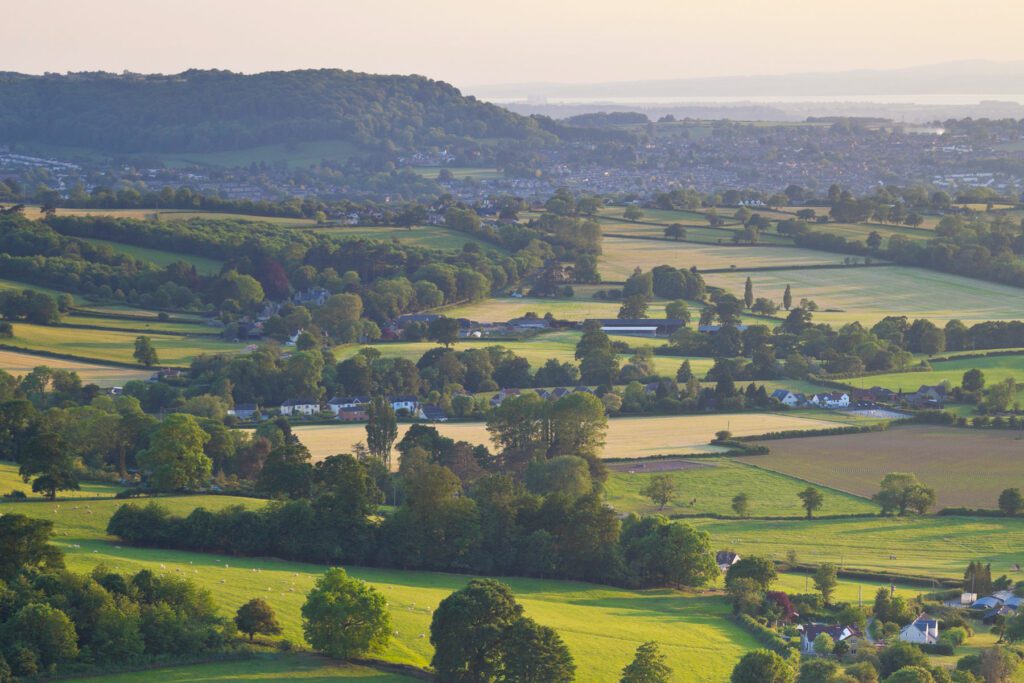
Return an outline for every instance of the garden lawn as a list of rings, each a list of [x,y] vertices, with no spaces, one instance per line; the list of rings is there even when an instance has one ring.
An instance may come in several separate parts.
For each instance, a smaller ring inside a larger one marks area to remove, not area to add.
[[[262,654],[250,659],[152,669],[128,673],[104,675],[79,679],[93,683],[183,683],[197,681],[208,683],[260,683],[266,681],[286,680],[298,683],[311,683],[341,681],[349,683],[398,683],[417,680],[409,677],[309,654]]]
[[[708,274],[704,276],[708,284],[724,288],[737,296],[742,295],[746,278],[751,277],[755,297],[767,297],[779,304],[787,284],[791,286],[794,305],[804,298],[814,300],[821,309],[813,314],[814,322],[827,322],[835,326],[856,321],[868,327],[887,315],[906,315],[909,319],[928,318],[941,326],[948,319],[960,319],[966,322],[988,320],[1012,320],[1024,317],[1024,306],[1021,301],[1021,289],[924,269],[900,266],[854,267],[823,270],[801,270]]]
[[[896,577],[900,575],[952,579],[961,578],[968,561],[991,562],[993,575],[1013,574],[1013,564],[1024,563],[1024,519],[940,516],[895,518],[883,517],[803,521],[788,521],[690,519],[689,523],[711,533],[714,548],[731,548],[743,555],[761,555],[784,561],[789,550],[796,550],[800,562],[814,564],[828,562],[850,569],[863,569],[880,572]]]
[[[725,618],[730,609],[722,597],[690,594],[672,590],[629,590],[576,582],[512,578],[503,580],[510,584],[528,616],[559,631],[576,660],[578,681],[614,681],[642,642],[657,639],[675,671],[674,680],[724,682],[741,654],[758,646],[752,637]],[[212,592],[222,614],[229,617],[243,603],[256,596],[270,603],[284,629],[283,638],[302,643],[300,608],[308,591],[326,567],[311,564],[122,546],[104,534],[108,518],[123,501],[91,501],[77,509],[65,502],[56,514],[48,503],[0,503],[0,513],[13,512],[54,520],[57,535],[56,542],[66,553],[69,569],[86,572],[99,564],[125,572],[145,569],[189,578]],[[387,660],[426,667],[430,660],[429,625],[433,610],[444,597],[465,586],[471,577],[455,574],[348,567],[349,573],[372,584],[386,595],[397,634],[382,656]],[[233,504],[260,505],[264,502],[216,495],[159,499],[160,503],[183,515],[196,506],[218,509]]]
[[[138,370],[48,357],[8,350],[0,348],[0,369],[15,375],[24,375],[36,367],[44,365],[54,369],[70,370],[76,372],[85,384],[92,383],[102,387],[122,386],[126,382],[134,380],[144,381],[152,375],[152,370]]]
[[[915,473],[921,482],[935,489],[937,497],[936,509],[958,506],[996,508],[998,496],[1003,489],[1013,487],[1024,488],[1024,442],[1014,430],[982,430],[921,425],[903,425],[880,432],[764,441],[771,454],[742,458],[752,464],[867,497],[878,491],[879,483],[886,473],[895,471]]]
[[[610,418],[603,458],[639,458],[661,455],[707,453],[721,450],[708,444],[718,430],[729,429],[735,436],[747,436],[787,430],[807,430],[833,427],[834,424],[807,418],[791,417],[783,413],[738,413],[734,414],[624,417]],[[365,424],[342,424],[295,426],[292,430],[317,459],[334,454],[351,452],[353,444],[366,440]],[[440,433],[456,440],[464,440],[476,444],[491,444],[484,422],[451,422],[432,424]],[[408,423],[399,424],[399,441],[409,427]]]
[[[734,515],[731,505],[732,498],[743,492],[748,496],[751,516],[782,516],[803,517],[805,513],[797,494],[808,486],[807,482],[794,477],[782,475],[728,458],[707,458],[680,463],[682,468],[659,471],[659,461],[636,463],[614,467],[605,486],[606,500],[620,512],[627,513],[672,515],[677,514],[708,513]],[[877,512],[879,507],[868,500],[830,489],[819,487],[824,495],[824,505],[818,514],[832,515]],[[639,492],[656,476],[669,476],[676,486],[676,498],[663,509]]]
[[[45,326],[14,322],[14,338],[3,341],[7,345],[28,350],[70,355],[92,360],[133,363],[134,342],[139,333],[114,330],[98,330],[74,328],[59,326]],[[187,337],[154,334],[149,335],[158,354],[160,366],[187,366],[195,356],[205,353],[237,353],[244,349],[244,345],[225,342],[208,337]]]

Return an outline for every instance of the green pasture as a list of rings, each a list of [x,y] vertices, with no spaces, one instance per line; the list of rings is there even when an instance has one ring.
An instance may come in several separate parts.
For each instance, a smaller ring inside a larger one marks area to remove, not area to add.
[[[124,330],[130,331],[141,330],[146,334],[157,334],[161,333],[187,335],[218,335],[222,329],[218,327],[210,327],[192,322],[159,321],[155,317],[134,319],[128,319],[86,314],[85,310],[79,313],[77,309],[62,319],[62,324],[70,326],[75,325],[85,325],[104,328],[115,331]]]
[[[37,285],[6,279],[0,279],[0,291],[5,290],[11,290],[20,292],[26,290],[30,290],[46,294],[55,297],[65,292]]]
[[[744,652],[757,646],[755,640],[725,618],[730,608],[721,597],[685,593],[673,590],[628,590],[575,582],[507,578],[527,615],[558,630],[575,657],[578,680],[611,680],[631,658],[641,642],[657,639],[680,681],[726,681],[734,664]],[[62,503],[58,513],[50,503],[0,503],[0,513],[10,511],[54,520],[58,544],[67,554],[67,563],[72,570],[87,571],[99,564],[126,572],[144,569],[189,577],[211,592],[226,617],[252,597],[261,597],[272,605],[284,629],[283,638],[303,643],[299,611],[306,593],[325,567],[310,564],[122,546],[105,534],[106,522],[122,501],[83,502],[76,510],[71,501]],[[430,661],[429,625],[433,609],[445,596],[465,585],[470,577],[464,575],[348,567],[351,574],[376,586],[388,599],[397,635],[382,656],[389,661],[425,666]],[[159,501],[181,515],[200,505],[212,509],[238,503],[258,506],[261,502],[221,496],[164,498]]]
[[[464,233],[438,226],[414,226],[410,229],[394,226],[336,226],[338,227],[309,228],[318,234],[325,234],[340,238],[350,238],[371,239],[381,241],[390,241],[395,240],[408,245],[447,251],[460,251],[466,243],[474,243],[484,250],[501,251],[500,247]]]
[[[124,254],[139,260],[148,261],[161,267],[165,267],[171,264],[182,261],[194,266],[199,275],[214,275],[220,272],[222,265],[220,261],[198,256],[136,246],[100,239],[89,238],[84,240],[92,244],[108,246],[116,253]]]
[[[411,167],[411,170],[418,174],[431,179],[437,179],[442,169],[448,170],[456,180],[462,180],[467,178],[471,178],[477,180],[494,179],[503,177],[503,173],[499,169],[495,168],[451,167],[421,166],[423,167]]]
[[[16,464],[0,461],[0,495],[6,494],[15,491],[23,492],[33,499],[39,499],[40,495],[32,492],[31,483],[25,483],[18,474],[18,468]],[[73,491],[61,492],[60,498],[76,498],[111,497],[124,488],[116,485],[92,482],[81,482],[81,491]],[[0,508],[1,511],[9,508]]]
[[[782,475],[728,458],[701,458],[684,464],[685,469],[659,471],[661,463],[654,461],[629,463],[626,471],[619,467],[611,472],[605,487],[607,501],[620,512],[627,513],[672,515],[698,513],[735,514],[731,507],[732,498],[742,492],[748,496],[751,516],[784,516],[801,517],[805,514],[797,494],[808,486],[807,482],[794,477]],[[878,511],[878,507],[865,499],[833,490],[822,488],[825,499],[821,514],[853,514]],[[639,492],[654,476],[669,475],[676,486],[676,498],[663,509]]]
[[[80,680],[96,683],[183,683],[197,681],[208,683],[261,683],[265,681],[284,680],[299,683],[324,683],[338,681],[349,683],[400,683],[417,680],[410,677],[303,653],[299,654],[262,654],[249,659],[151,669],[136,672],[89,677]]]
[[[29,350],[71,355],[92,360],[133,363],[134,342],[139,333],[125,331],[84,329],[59,326],[43,326],[18,322],[14,323],[14,337],[4,341],[8,345]],[[183,366],[189,364],[192,358],[202,353],[238,353],[245,347],[239,344],[234,344],[207,337],[186,337],[151,334],[150,337],[158,353],[160,366]]]
[[[993,575],[1013,574],[1013,564],[1024,563],[1024,518],[926,517],[882,517],[803,521],[723,520],[701,519],[688,520],[691,524],[711,533],[715,547],[729,547],[743,554],[756,554],[783,560],[789,550],[795,550],[801,563],[831,562],[845,568],[883,572],[894,576],[905,575],[955,579],[961,577],[967,563],[972,560],[991,562]]]
[[[846,381],[853,386],[864,388],[877,385],[894,390],[915,391],[921,384],[934,385],[948,380],[953,386],[959,386],[966,371],[972,369],[979,369],[984,373],[986,384],[995,384],[1009,377],[1024,381],[1024,352],[1020,355],[1011,355],[960,359],[930,363],[932,369],[928,371],[893,373],[855,378]]]
[[[780,303],[787,284],[791,286],[794,306],[804,297],[815,301],[820,309],[814,313],[814,321],[839,325],[856,321],[869,326],[888,315],[906,315],[911,319],[926,318],[940,323],[950,319],[969,321],[1020,319],[1024,313],[1020,289],[1012,287],[919,268],[899,266],[880,267],[853,267],[822,270],[793,270],[741,273],[718,273],[704,275],[708,284],[724,288],[738,296],[742,294],[746,277],[751,277],[755,297],[766,297]],[[782,249],[764,249],[768,254]]]

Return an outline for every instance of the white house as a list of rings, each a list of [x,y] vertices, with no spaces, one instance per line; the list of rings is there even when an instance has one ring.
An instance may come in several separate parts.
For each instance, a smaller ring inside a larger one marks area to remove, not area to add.
[[[289,399],[282,403],[280,410],[282,415],[303,415],[308,416],[320,413],[320,406],[319,402],[313,399],[304,399]]]
[[[728,550],[723,550],[716,553],[715,561],[719,568],[723,573],[727,572],[730,567],[740,561],[741,557],[736,552]]]
[[[939,632],[938,621],[929,617],[925,614],[921,614],[911,623],[906,626],[900,631],[899,638],[901,641],[918,644],[934,644],[938,642]]]
[[[394,411],[405,410],[411,415],[415,415],[418,411],[419,405],[418,399],[414,396],[395,396],[388,399]]]
[[[802,395],[783,389],[779,389],[772,392],[771,396],[779,401],[784,405],[791,407],[797,406],[803,403],[804,399]]]
[[[823,633],[828,634],[835,643],[846,642],[851,651],[856,651],[862,635],[856,626],[850,625],[816,624],[812,623],[801,626],[801,650],[806,653],[813,653],[815,639]]]
[[[363,396],[347,396],[345,397],[332,397],[327,404],[329,409],[335,416],[339,415],[341,410],[355,408],[370,403],[369,397]]]
[[[848,393],[842,392],[834,392],[825,394],[815,394],[809,399],[809,403],[821,408],[831,409],[844,408],[849,407],[850,401],[850,397]]]

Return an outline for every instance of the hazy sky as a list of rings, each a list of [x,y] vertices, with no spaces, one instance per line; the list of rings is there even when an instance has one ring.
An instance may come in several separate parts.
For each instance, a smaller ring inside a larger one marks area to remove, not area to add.
[[[462,86],[535,81],[587,82],[896,67],[966,59],[1024,60],[1020,31],[1024,21],[1024,2],[1013,0],[510,0],[104,0],[89,2],[68,0],[4,1],[0,69],[27,72],[100,70],[172,73],[196,66],[248,72],[316,67],[333,67],[380,73],[418,73]]]

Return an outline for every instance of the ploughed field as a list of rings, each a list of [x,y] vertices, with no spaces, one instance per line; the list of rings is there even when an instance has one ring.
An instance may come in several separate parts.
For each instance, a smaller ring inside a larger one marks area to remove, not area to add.
[[[918,425],[895,426],[885,431],[822,437],[812,437],[766,441],[771,454],[740,458],[744,462],[864,496],[870,496],[878,491],[879,483],[886,473],[896,471],[915,473],[921,482],[935,489],[938,509],[949,507],[995,508],[1000,491],[1012,487],[1024,488],[1024,440],[1013,430],[982,430]]]

